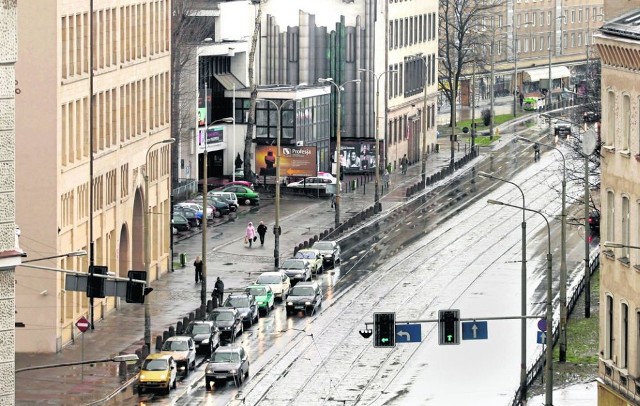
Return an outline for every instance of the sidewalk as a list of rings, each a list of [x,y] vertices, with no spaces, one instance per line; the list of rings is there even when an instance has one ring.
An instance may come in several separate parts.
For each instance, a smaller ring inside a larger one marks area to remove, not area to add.
[[[207,227],[207,297],[209,298],[216,277],[221,276],[225,283],[225,290],[244,288],[261,272],[273,270],[274,263],[272,231],[275,205],[272,196],[264,195],[260,207],[241,212],[235,220]],[[115,363],[107,362],[89,365],[30,371],[16,374],[16,404],[24,405],[36,403],[75,405],[91,403],[107,397],[136,375]],[[55,354],[16,354],[16,368],[111,358],[117,354],[134,353],[143,346],[144,324],[144,305],[129,304],[121,300],[117,308],[103,320],[96,320],[94,329],[78,335],[76,341]],[[151,304],[152,352],[155,352],[156,337],[199,307],[201,285],[195,284],[192,263],[196,255],[201,255],[202,243],[201,232],[182,240],[176,239],[174,246],[174,262],[178,262],[180,253],[187,255],[187,265],[184,269],[176,265],[175,272],[162,275],[161,279],[152,283]],[[321,232],[334,226],[334,212],[328,199],[316,199],[300,196],[283,196],[280,206],[282,234],[280,240],[280,256],[285,258],[291,255],[295,246]],[[406,188],[421,179],[421,162],[409,166],[406,176],[395,170],[390,177],[390,190],[381,195],[382,212],[390,211],[405,200]],[[373,205],[374,185],[373,181],[341,196],[341,220],[344,221]],[[256,244],[250,250],[242,242],[246,225],[251,220],[256,226],[262,219],[269,228],[264,248]],[[441,141],[440,152],[429,155],[427,162],[427,176],[434,174],[448,166],[451,156],[450,143]],[[456,160],[462,158],[465,150],[455,151]]]

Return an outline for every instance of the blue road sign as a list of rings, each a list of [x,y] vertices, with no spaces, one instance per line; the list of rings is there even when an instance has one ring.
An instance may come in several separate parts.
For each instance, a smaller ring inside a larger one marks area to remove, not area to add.
[[[542,331],[538,331],[537,334],[537,343],[540,344],[546,344],[546,332]]]
[[[474,321],[470,322],[462,322],[462,340],[483,340],[488,338],[488,327],[486,321]]]
[[[542,331],[546,331],[547,322],[546,319],[540,319],[537,324],[539,330]]]
[[[396,343],[421,342],[421,324],[396,324],[395,333],[396,331]]]

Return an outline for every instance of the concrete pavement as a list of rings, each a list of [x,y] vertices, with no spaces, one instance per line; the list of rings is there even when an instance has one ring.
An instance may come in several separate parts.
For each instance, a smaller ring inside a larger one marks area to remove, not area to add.
[[[260,207],[244,208],[231,220],[207,227],[207,299],[217,276],[225,281],[225,290],[242,288],[254,280],[257,274],[274,269],[273,233],[274,207],[273,197],[269,194],[262,194]],[[91,404],[109,396],[135,376],[135,368],[108,362],[80,366],[68,366],[16,373],[16,404]],[[95,328],[77,336],[75,341],[56,354],[16,354],[16,369],[31,366],[61,364],[88,360],[107,359],[119,354],[139,352],[143,346],[144,322],[144,305],[121,302],[105,319],[96,321]],[[180,253],[184,253],[188,259],[185,267],[176,266],[174,272],[162,275],[161,279],[152,283],[154,290],[151,294],[152,353],[154,350],[156,337],[199,307],[201,285],[195,283],[193,265],[194,257],[202,253],[202,233],[196,233],[186,238],[176,238],[174,242],[174,263],[178,261]],[[283,259],[292,255],[295,246],[334,226],[334,213],[329,200],[299,196],[284,196],[281,200],[281,227],[280,252]],[[381,198],[383,212],[391,210],[405,201],[406,189],[420,180],[421,163],[410,166],[406,175],[401,175],[398,170],[390,175],[390,187]],[[341,220],[345,221],[373,205],[374,182],[371,181],[351,191],[342,193]],[[269,227],[265,246],[261,247],[258,241],[251,249],[242,244],[245,228],[250,220],[256,225],[263,220]],[[427,176],[433,175],[448,167],[450,158],[450,142],[441,142],[439,153],[430,155],[427,162]],[[465,151],[455,151],[456,160],[461,159]]]

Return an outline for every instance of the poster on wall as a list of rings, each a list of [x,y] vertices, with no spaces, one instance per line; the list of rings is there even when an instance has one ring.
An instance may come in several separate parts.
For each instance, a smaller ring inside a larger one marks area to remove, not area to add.
[[[281,177],[289,176],[300,177],[316,176],[317,172],[317,158],[315,146],[281,146],[280,167]],[[257,145],[255,152],[255,165],[257,176],[276,176],[277,146],[261,145]]]
[[[202,128],[198,129],[197,134],[198,149],[198,153],[203,153],[205,148],[205,141],[208,152],[214,151],[225,148],[224,139],[224,126],[215,126],[217,127]]]
[[[340,152],[342,167],[345,174],[352,173],[374,172],[376,164],[375,140],[342,140],[341,145]],[[380,154],[379,158],[382,163],[384,167],[384,156],[383,143],[380,141]]]

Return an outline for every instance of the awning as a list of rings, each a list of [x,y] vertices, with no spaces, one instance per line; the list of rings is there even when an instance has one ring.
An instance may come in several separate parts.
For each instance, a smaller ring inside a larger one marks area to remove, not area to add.
[[[537,82],[541,80],[549,80],[549,67],[541,67],[543,68],[529,69],[524,71],[525,76],[522,80],[527,81],[527,77],[530,82]],[[552,66],[551,69],[551,74],[553,79],[556,79],[570,77],[570,70],[565,66]]]
[[[235,85],[235,90],[244,89],[245,87],[233,74],[229,73],[222,74],[215,74],[213,75],[216,80],[227,90],[233,90]]]

